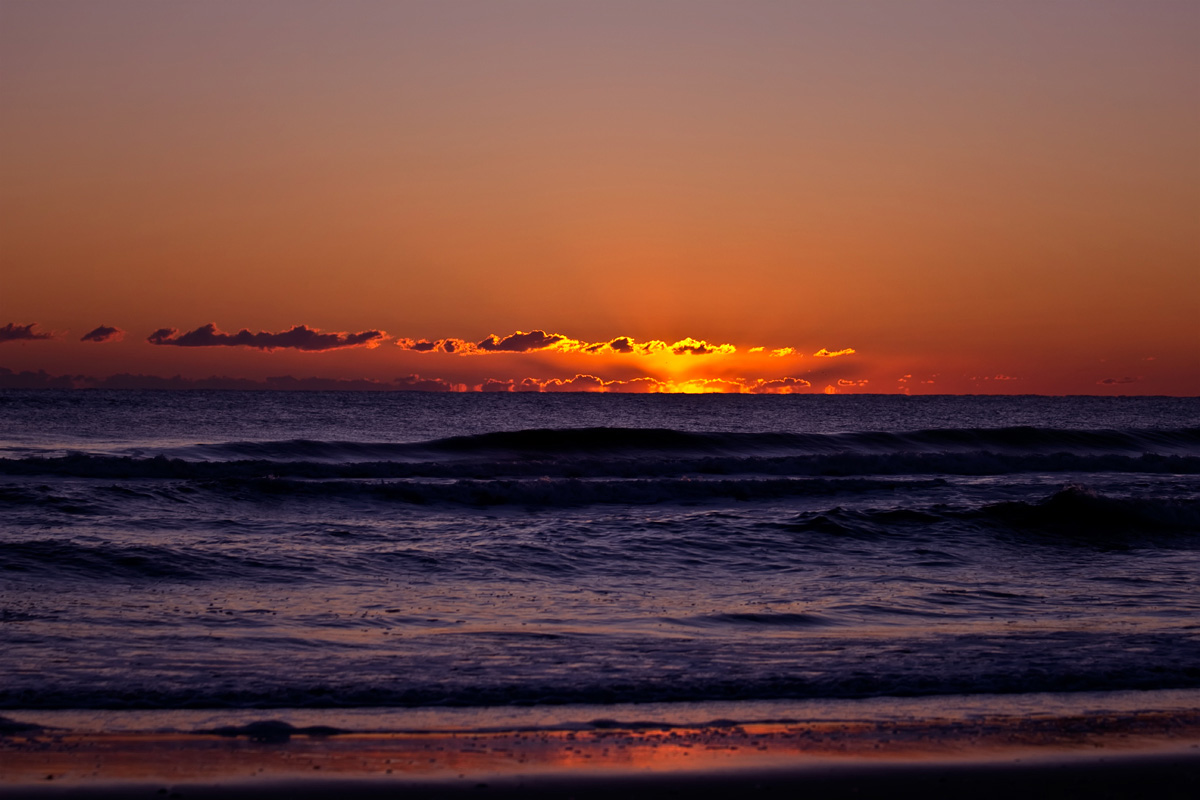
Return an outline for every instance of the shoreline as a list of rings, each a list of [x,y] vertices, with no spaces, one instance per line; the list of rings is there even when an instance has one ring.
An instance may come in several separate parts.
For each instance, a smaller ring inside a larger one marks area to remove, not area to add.
[[[619,797],[627,799],[674,797],[796,796],[800,793],[823,798],[971,797],[975,800],[1079,797],[1191,799],[1200,785],[1200,751],[1067,757],[1049,755],[1029,761],[983,761],[857,762],[751,769],[641,773],[629,771],[480,775],[424,780],[359,776],[315,779],[299,775],[264,778],[230,777],[217,781],[112,781],[81,783],[0,784],[0,796],[9,800],[47,800],[60,797],[84,800],[167,797],[194,800],[240,800],[252,798],[292,798],[310,800],[329,798],[438,798],[442,797],[545,798],[571,797],[580,800]]]
[[[1193,797],[1200,786],[1200,710],[1076,716],[994,717],[969,721],[928,719],[903,722],[825,722],[633,727],[616,723],[584,730],[414,733],[339,733],[293,728],[281,722],[262,722],[218,733],[75,733],[49,730],[12,732],[0,737],[0,798],[74,798],[159,797],[213,798],[283,797],[588,797],[734,796],[751,792],[810,792],[822,797],[945,796],[968,791],[977,798],[1025,796]]]

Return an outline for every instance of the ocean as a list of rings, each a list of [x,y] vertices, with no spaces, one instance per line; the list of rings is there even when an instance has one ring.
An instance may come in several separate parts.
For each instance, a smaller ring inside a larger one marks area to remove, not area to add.
[[[1200,398],[1176,398],[173,392],[0,391],[0,716],[101,727],[170,727],[269,719],[375,729],[498,728],[650,719],[665,722],[903,715],[932,706],[947,714],[999,708],[1032,714],[1055,708],[1195,708],[1200,697]]]

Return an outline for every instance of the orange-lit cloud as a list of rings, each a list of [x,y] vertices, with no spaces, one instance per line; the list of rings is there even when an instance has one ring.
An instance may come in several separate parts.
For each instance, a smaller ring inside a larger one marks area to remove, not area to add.
[[[536,329],[528,332],[521,331],[502,337],[493,334],[478,342],[473,342],[459,338],[431,339],[399,338],[395,344],[403,349],[418,352],[437,352],[467,355],[492,353],[558,352],[565,353],[649,355],[665,352],[681,355],[729,355],[737,352],[735,345],[711,343],[689,337],[670,343],[660,340],[638,341],[625,335],[605,342],[591,342],[574,339],[562,334]]]
[[[859,387],[867,385],[870,381],[867,379],[859,379],[855,380],[845,379],[839,379],[836,384],[840,387]]]
[[[19,341],[48,340],[54,338],[52,333],[33,330],[39,323],[32,323],[24,325],[18,325],[14,323],[9,323],[0,328],[0,343],[11,341]]]
[[[489,352],[525,352],[550,349],[560,344],[570,342],[567,337],[557,333],[551,334],[541,330],[535,330],[528,332],[518,331],[508,336],[502,338],[493,334],[480,341],[476,346],[479,350]]]
[[[688,337],[675,343],[670,346],[671,352],[677,355],[687,355],[732,354],[736,352],[736,347],[729,344],[711,345],[706,342]]]
[[[798,351],[792,347],[786,347],[774,349],[768,354],[772,357],[785,357],[794,355],[798,355]]]
[[[856,350],[852,348],[847,348],[835,351],[830,351],[824,348],[813,354],[816,357],[824,357],[831,358],[856,354]]]
[[[583,352],[595,354],[609,352],[619,354],[627,354],[648,355],[666,350],[668,347],[667,343],[661,340],[651,340],[640,343],[630,337],[621,336],[604,343],[593,343],[582,348]]]
[[[751,393],[768,394],[787,394],[796,393],[801,390],[811,388],[811,383],[803,379],[788,377],[769,380],[758,379],[751,390]]]
[[[120,341],[124,338],[125,331],[112,326],[100,325],[82,336],[79,341],[86,342],[90,342],[101,343],[113,341]]]
[[[315,352],[355,347],[376,347],[388,337],[385,331],[370,330],[353,333],[324,333],[301,324],[281,333],[260,331],[254,334],[245,328],[232,335],[219,331],[213,322],[191,331],[181,334],[175,328],[159,328],[146,339],[150,344],[187,347],[240,346],[265,350],[286,349]]]
[[[541,390],[548,392],[583,391],[588,392],[598,392],[605,391],[605,381],[593,375],[587,374],[578,374],[573,378],[566,380],[553,380],[547,381],[541,385]]]
[[[774,379],[722,378],[696,378],[678,381],[644,377],[622,380],[606,380],[590,374],[579,374],[569,379],[552,379],[541,381],[532,378],[516,379],[500,379],[490,378],[468,390],[488,392],[597,392],[620,393],[731,393],[754,394],[788,394],[811,388],[811,384],[804,379],[789,377]]]

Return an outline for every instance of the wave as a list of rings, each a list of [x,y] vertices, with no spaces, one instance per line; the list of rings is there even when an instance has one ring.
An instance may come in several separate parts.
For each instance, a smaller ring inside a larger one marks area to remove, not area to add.
[[[306,481],[274,478],[203,485],[248,500],[264,496],[323,499],[334,498],[351,498],[426,505],[514,506],[548,508],[565,508],[598,504],[700,503],[710,500],[758,501],[796,497],[828,496],[846,492],[894,491],[899,488],[929,488],[945,485],[943,480],[795,479],[701,480],[679,479],[585,480],[573,479],[499,480],[457,480],[451,483],[433,483],[417,481],[367,482],[339,481]]]
[[[1039,502],[1016,501],[992,504],[969,516],[1024,531],[1045,531],[1083,534],[1090,537],[1115,535],[1123,537],[1133,533],[1158,532],[1200,533],[1200,501],[1183,499],[1118,498],[1103,495],[1083,486],[1069,486]]]
[[[782,666],[776,670],[755,669],[753,674],[685,676],[677,672],[659,677],[630,675],[611,682],[589,672],[574,679],[520,681],[499,676],[494,680],[421,679],[418,669],[405,680],[308,680],[258,675],[233,684],[220,682],[156,685],[152,681],[81,684],[45,681],[35,685],[0,685],[0,709],[272,709],[474,707],[787,700],[1141,690],[1200,689],[1200,643],[1195,638],[1168,641],[1152,636],[1123,636],[1119,644],[1137,653],[1114,653],[1110,635],[1069,634],[1034,637],[1015,643],[996,637],[963,637],[943,642],[947,654],[962,656],[955,664],[934,653],[874,665],[870,670],[841,662],[818,668],[786,668],[787,652],[776,652]],[[1014,650],[1012,658],[990,659],[986,653],[999,647]],[[871,650],[863,640],[841,640],[840,644]],[[1060,653],[1074,649],[1081,657],[1066,660]]]
[[[915,475],[986,475],[1031,472],[1099,472],[1200,474],[1200,428],[1085,431],[1018,427],[1014,428],[925,430],[908,433],[865,432],[832,434],[748,433],[697,433],[666,429],[609,428],[547,429],[501,432],[412,443],[371,443],[307,440],[219,443],[122,454],[77,453],[0,458],[0,474],[105,478],[247,479],[269,477],[327,479],[558,477],[580,478],[677,476],[681,474],[795,476]]]
[[[98,497],[114,493],[122,503],[136,497],[151,503],[187,503],[199,513],[232,502],[256,504],[273,501],[347,501],[380,508],[396,504],[490,507],[508,505],[526,508],[567,508],[607,504],[646,505],[665,503],[702,504],[709,500],[746,502],[850,495],[857,501],[876,492],[890,498],[898,492],[937,490],[950,485],[944,478],[794,478],[550,479],[463,479],[439,482],[418,480],[367,481],[357,480],[309,480],[271,477],[213,480],[166,485],[152,493],[134,493],[121,486],[98,487]],[[1200,532],[1200,500],[1193,497],[1125,497],[1104,495],[1084,485],[1070,484],[1038,501],[1003,501],[961,509],[944,505],[866,509],[835,508],[806,512],[792,523],[771,523],[830,533],[854,533],[872,535],[951,522],[963,530],[963,523],[996,525],[1023,530],[1066,529]],[[57,497],[46,487],[16,491],[0,486],[0,508],[12,503],[75,515],[112,513],[108,503],[90,503]]]
[[[186,460],[240,460],[360,462],[365,461],[417,461],[455,459],[571,459],[602,454],[613,457],[641,457],[659,455],[678,457],[756,457],[783,455],[994,452],[1000,454],[1068,453],[1078,455],[1138,455],[1149,453],[1164,455],[1200,455],[1200,428],[1120,430],[1074,430],[1027,427],[934,429],[897,433],[880,432],[810,433],[747,433],[691,432],[673,429],[600,427],[503,431],[409,443],[372,443],[299,439],[270,442],[237,442],[197,445],[168,453]]]
[[[263,581],[294,579],[298,573],[310,572],[311,568],[293,563],[270,563],[264,560],[145,545],[118,546],[109,544],[92,546],[57,540],[30,540],[22,541],[0,542],[0,572],[44,575],[59,580],[67,576],[102,579],[106,581],[157,579],[190,581],[216,579],[247,578]]]
[[[95,493],[96,502],[70,501],[33,487],[19,492],[0,487],[0,507],[17,506],[75,516],[106,516],[139,501],[151,508],[165,504],[187,504],[202,514],[205,503],[268,503],[282,500],[327,502],[346,501],[368,506],[407,504],[426,506],[517,506],[527,508],[567,508],[604,504],[649,505],[663,503],[697,504],[715,500],[756,501],[935,488],[946,485],[944,479],[796,478],[704,479],[677,478],[637,479],[461,479],[445,482],[414,480],[371,481],[332,479],[318,481],[276,477],[222,478],[165,485],[156,492],[131,492],[123,486],[99,486]]]
[[[1014,533],[1025,539],[1031,536],[1049,536],[1103,544],[1133,543],[1148,544],[1158,541],[1191,541],[1200,535],[1200,499],[1117,497],[1104,495],[1084,486],[1070,485],[1038,501],[1011,501],[986,504],[976,508],[955,508],[864,510],[834,509],[805,513],[786,523],[767,523],[795,532],[861,537],[896,536],[912,530],[928,531],[939,526],[954,532],[981,530]]]
[[[834,626],[840,624],[829,616],[811,613],[743,613],[710,614],[679,618],[664,618],[665,622],[688,627],[724,627],[752,629],[767,628],[808,628]]]

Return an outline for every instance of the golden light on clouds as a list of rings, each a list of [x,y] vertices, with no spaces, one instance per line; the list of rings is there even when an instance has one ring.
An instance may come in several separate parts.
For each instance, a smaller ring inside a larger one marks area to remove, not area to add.
[[[668,353],[676,355],[731,355],[737,352],[736,346],[726,343],[713,343],[689,337],[671,343],[657,339],[638,341],[632,337],[622,336],[600,342],[592,342],[575,339],[559,333],[548,333],[542,330],[518,331],[503,337],[492,334],[477,342],[459,338],[429,339],[400,338],[394,343],[402,349],[430,353],[438,352],[460,355],[542,352],[637,355],[644,356]],[[751,349],[761,351],[762,347]]]

